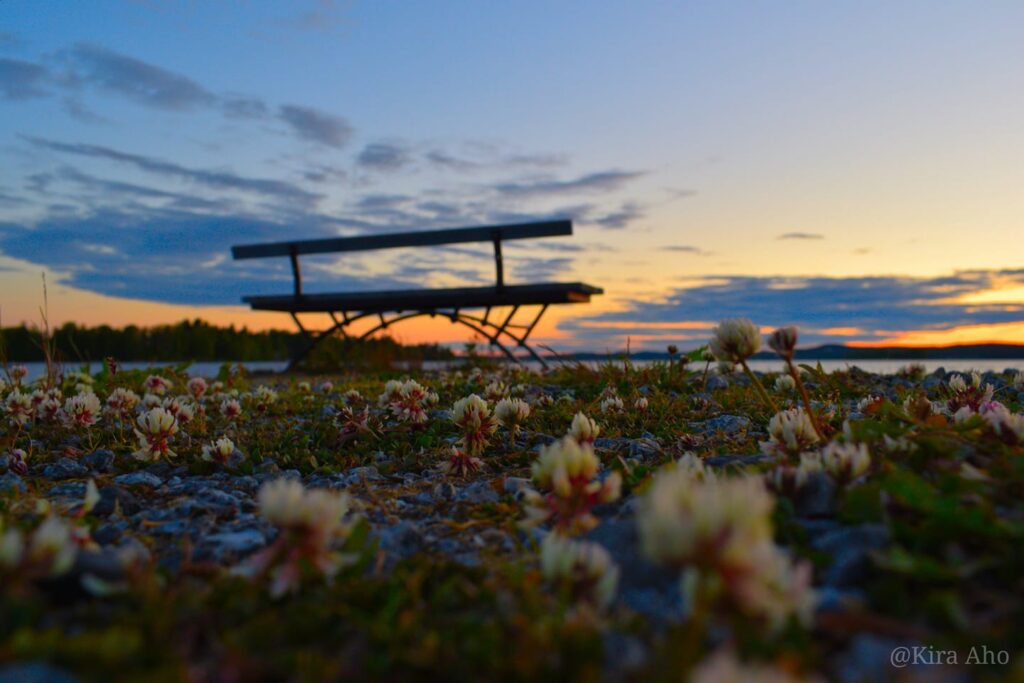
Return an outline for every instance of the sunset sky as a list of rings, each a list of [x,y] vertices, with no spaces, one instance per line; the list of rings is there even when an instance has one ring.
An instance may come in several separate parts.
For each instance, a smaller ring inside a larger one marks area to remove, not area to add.
[[[238,301],[243,294],[289,292],[287,260],[231,262],[231,244],[566,217],[575,220],[575,236],[507,245],[509,281],[585,281],[607,290],[589,306],[562,306],[536,333],[559,349],[662,348],[669,343],[696,347],[719,318],[744,316],[764,327],[797,323],[806,342],[941,344],[975,341],[1024,341],[1024,2],[459,2],[2,0],[0,12],[0,314],[5,325],[38,319],[42,271],[48,274],[51,322],[149,324],[198,317],[257,328],[290,326],[287,315],[250,313]],[[310,291],[486,284],[494,277],[489,245],[310,259],[307,277]],[[406,341],[464,341],[465,331],[438,320],[395,327],[395,336]]]

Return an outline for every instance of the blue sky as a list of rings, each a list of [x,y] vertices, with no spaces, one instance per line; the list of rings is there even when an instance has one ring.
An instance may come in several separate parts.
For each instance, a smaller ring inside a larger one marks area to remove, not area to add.
[[[592,281],[609,291],[596,305],[563,311],[541,332],[547,339],[574,347],[657,345],[700,336],[716,318],[744,314],[765,325],[798,322],[814,341],[960,340],[969,326],[984,338],[1024,340],[1017,316],[1024,301],[1017,236],[1022,222],[1024,64],[1024,5],[1009,2],[707,3],[256,2],[7,0],[0,5],[0,282],[5,321],[30,318],[38,304],[38,271],[45,268],[52,278],[58,318],[125,323],[128,315],[152,321],[200,315],[262,325],[287,323],[245,313],[237,304],[239,295],[287,288],[285,263],[230,263],[228,247],[239,242],[569,216],[577,222],[575,237],[509,249],[514,278]],[[312,288],[384,288],[424,284],[485,283],[491,272],[486,249],[467,248],[315,260]],[[835,300],[863,303],[826,309]]]

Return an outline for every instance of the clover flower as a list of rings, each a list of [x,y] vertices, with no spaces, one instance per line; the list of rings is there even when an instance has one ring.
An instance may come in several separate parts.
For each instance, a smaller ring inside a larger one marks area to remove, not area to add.
[[[364,398],[358,390],[352,389],[345,392],[342,397],[343,402],[348,405],[353,405],[364,402]]]
[[[497,424],[491,414],[486,401],[475,394],[471,394],[470,396],[457,400],[452,408],[452,421],[463,431],[463,437],[460,441],[468,455],[475,456],[481,454],[487,442],[489,435],[496,430]]]
[[[516,398],[506,398],[500,400],[496,405],[494,411],[494,416],[500,424],[508,430],[512,438],[519,432],[520,426],[530,414],[530,407],[524,400]]]
[[[195,416],[195,407],[188,397],[183,396],[173,398],[169,397],[164,400],[161,405],[167,412],[173,415],[178,425],[183,426],[191,422]]]
[[[691,674],[690,683],[823,683],[818,677],[804,678],[795,676],[786,670],[765,664],[745,664],[737,659],[734,651],[722,649],[699,664]]]
[[[163,403],[163,398],[159,395],[152,393],[145,393],[141,400],[142,407],[147,410],[157,407],[162,407]]]
[[[8,371],[9,377],[15,386],[20,386],[25,377],[28,375],[28,368],[24,365],[11,365]]]
[[[768,346],[784,359],[788,361],[792,361],[798,339],[798,332],[796,327],[792,326],[779,328],[772,332],[768,339]]]
[[[296,386],[297,390],[302,393],[308,393],[312,391],[312,387],[309,381],[301,381]]]
[[[70,397],[66,400],[63,411],[64,420],[69,426],[89,429],[99,421],[101,410],[101,405],[97,396],[92,391]]]
[[[343,406],[336,414],[334,419],[340,430],[340,434],[342,441],[346,442],[354,440],[361,435],[377,436],[376,432],[370,424],[371,417],[369,407],[364,407],[361,412],[356,412],[349,406]]]
[[[543,393],[537,397],[535,402],[537,406],[544,407],[548,407],[554,404],[554,399],[551,395],[546,393]]]
[[[726,319],[721,322],[712,331],[712,338],[709,344],[710,349],[716,360],[737,363],[743,362],[758,351],[761,345],[761,336],[757,327],[748,319]]]
[[[801,408],[794,408],[781,411],[773,416],[769,422],[768,429],[771,439],[760,443],[763,452],[770,455],[797,454],[818,442],[819,438],[807,413]]]
[[[848,483],[858,478],[866,472],[871,464],[871,457],[866,445],[862,443],[855,444],[831,442],[820,452],[820,462],[823,469],[840,484]]]
[[[646,412],[649,406],[648,398],[642,396],[637,398],[636,398],[633,404],[634,409],[639,412]]]
[[[481,460],[457,446],[453,445],[450,450],[448,456],[440,465],[440,470],[445,473],[456,476],[463,477],[478,470],[482,464]]]
[[[52,577],[59,576],[67,572],[73,564],[77,555],[77,550],[71,526],[64,520],[55,516],[48,516],[34,531],[24,552],[23,559],[38,569],[43,568],[42,574]]]
[[[134,411],[140,400],[139,396],[130,389],[122,388],[115,388],[108,396],[106,400],[106,410],[110,415],[122,418],[130,416]]]
[[[207,392],[209,388],[205,379],[201,377],[194,377],[189,379],[186,385],[186,388],[189,394],[197,401],[201,400]]]
[[[20,392],[16,389],[7,396],[6,402],[6,406],[9,418],[12,423],[18,426],[23,426],[32,418],[33,412],[33,408],[31,396]]]
[[[774,382],[774,390],[779,393],[788,393],[794,391],[796,387],[795,380],[789,375],[779,375]]]
[[[1002,406],[987,411],[982,415],[995,435],[1012,445],[1024,443],[1024,415],[1014,413]]]
[[[138,427],[135,432],[140,444],[140,449],[132,454],[137,458],[145,460],[155,460],[161,457],[172,457],[176,454],[170,450],[169,441],[178,432],[178,424],[173,414],[161,407],[155,407],[140,415],[137,420]]]
[[[212,444],[207,444],[202,447],[202,460],[210,462],[214,462],[221,465],[228,465],[231,457],[236,451],[235,443],[226,437],[221,437]]]
[[[607,608],[614,600],[619,578],[619,570],[606,550],[600,545],[592,542],[576,541],[561,536],[555,533],[549,533],[541,544],[540,563],[542,575],[547,583],[567,589],[573,600],[592,605],[599,610]]]
[[[567,435],[581,445],[588,444],[592,444],[600,432],[600,428],[595,421],[588,417],[583,412],[578,412],[574,417]]]
[[[493,381],[484,388],[484,395],[486,399],[493,401],[497,401],[509,395],[509,390],[506,384],[500,381]]]
[[[551,521],[560,530],[572,533],[593,528],[597,521],[590,511],[595,505],[611,502],[619,498],[621,487],[621,478],[618,472],[612,472],[602,480],[597,478],[600,462],[589,444],[582,445],[570,437],[564,438],[541,448],[540,457],[532,465],[532,480],[542,492],[526,491],[527,525]]]
[[[350,529],[343,519],[350,509],[350,497],[345,492],[335,492],[324,489],[306,489],[300,482],[287,479],[277,479],[263,485],[258,492],[258,503],[260,514],[278,528],[279,534],[275,542],[248,561],[249,568],[261,573],[268,572],[272,581],[270,593],[275,598],[298,589],[302,581],[304,568],[311,568],[329,580],[346,564],[348,558],[333,550],[334,543],[347,536]]]
[[[16,448],[11,450],[8,456],[8,468],[16,474],[23,476],[28,475],[28,467],[27,462],[28,454],[22,449]]]
[[[278,400],[278,393],[267,385],[260,385],[253,394],[256,404],[256,410],[260,412],[264,412],[274,403]]]
[[[693,604],[699,594],[703,600],[729,601],[746,615],[765,620],[775,629],[792,616],[804,621],[810,618],[814,602],[809,570],[805,565],[795,565],[773,544],[771,518],[774,500],[759,477],[698,478],[685,469],[674,468],[658,472],[639,504],[637,523],[643,550],[654,562],[684,569],[683,585]]]
[[[389,409],[400,421],[420,425],[426,423],[428,419],[427,408],[437,400],[437,396],[412,379],[399,384],[397,391],[389,393],[390,399],[388,405]]]
[[[324,394],[329,394],[333,391],[334,385],[331,381],[323,381],[318,387],[318,391]]]
[[[162,396],[173,387],[173,382],[161,376],[150,374],[145,380],[143,385],[147,392],[158,396]]]
[[[389,380],[385,383],[383,391],[378,397],[377,401],[379,407],[386,407],[390,404],[399,400],[401,392],[402,382],[395,380]],[[348,397],[351,392],[346,392],[345,396]]]
[[[947,407],[950,413],[955,413],[962,408],[967,407],[977,413],[982,405],[991,401],[994,393],[994,387],[989,384],[982,385],[982,377],[976,372],[972,372],[969,384],[961,374],[953,375],[950,379],[948,385],[952,394],[947,402]]]
[[[241,405],[237,399],[229,398],[222,401],[220,405],[220,414],[230,421],[240,417],[242,410]]]
[[[48,394],[35,408],[35,413],[38,419],[44,420],[48,422],[54,422],[62,415],[62,405],[60,399],[52,394]]]
[[[621,413],[624,409],[624,403],[620,397],[616,395],[611,395],[602,400],[600,404],[600,410],[604,413]]]

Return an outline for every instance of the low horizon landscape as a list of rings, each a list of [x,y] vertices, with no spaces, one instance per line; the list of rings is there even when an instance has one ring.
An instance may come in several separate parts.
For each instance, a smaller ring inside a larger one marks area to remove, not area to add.
[[[648,0],[387,3],[362,1],[0,0],[0,683],[427,681],[557,681],[561,683],[992,683],[1024,680],[1024,215],[1024,4],[981,0],[730,3]]]

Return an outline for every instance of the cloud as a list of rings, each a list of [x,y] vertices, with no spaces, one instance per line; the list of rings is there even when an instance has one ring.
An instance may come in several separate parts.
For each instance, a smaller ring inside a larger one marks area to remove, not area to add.
[[[503,168],[507,169],[527,167],[542,168],[548,168],[565,165],[568,161],[565,155],[555,154],[504,154],[497,150],[486,146],[481,155],[478,149],[478,158],[470,158],[439,149],[431,150],[424,155],[425,160],[429,163],[442,169],[460,172],[467,172],[476,171],[483,168]]]
[[[13,59],[0,58],[0,98],[11,100],[24,100],[48,96],[48,92],[43,88],[50,81],[50,73],[43,67],[34,63]]]
[[[574,179],[564,180],[548,179],[522,182],[500,183],[493,187],[501,195],[520,198],[580,193],[601,192],[610,192],[620,188],[643,175],[643,172],[611,170],[584,175]]]
[[[961,271],[948,276],[929,278],[874,276],[844,278],[723,276],[675,290],[659,302],[633,302],[627,310],[562,321],[560,328],[577,336],[582,340],[601,341],[611,325],[623,334],[635,334],[664,325],[714,321],[734,317],[749,317],[759,325],[772,326],[796,323],[801,329],[801,339],[808,343],[835,341],[834,336],[824,332],[832,328],[857,328],[866,332],[846,340],[872,340],[900,330],[943,329],[964,325],[1015,322],[1021,319],[1020,305],[996,304],[983,305],[957,303],[955,298],[1009,283],[1024,284],[1024,269],[1017,270]]]
[[[123,152],[108,147],[78,143],[65,143],[41,138],[25,137],[29,142],[38,147],[52,150],[57,152],[91,158],[104,159],[130,165],[147,172],[168,177],[172,177],[207,188],[222,190],[235,190],[263,195],[305,206],[314,205],[321,196],[302,189],[288,182],[274,179],[244,177],[229,172],[187,168],[175,163],[145,156]]]
[[[798,232],[790,232],[779,235],[776,239],[780,240],[818,240],[825,239],[823,235],[818,233]]]
[[[387,172],[396,171],[408,165],[412,160],[408,149],[401,145],[386,143],[373,143],[367,145],[360,153],[356,160],[359,165],[372,170]]]
[[[708,252],[698,247],[690,245],[670,245],[661,247],[661,250],[665,251],[669,251],[682,253],[686,253],[703,256],[709,255],[712,252]]]
[[[621,229],[626,227],[633,222],[644,217],[645,213],[641,207],[636,202],[626,202],[617,210],[589,221],[602,227],[610,229]]]
[[[296,135],[305,140],[335,148],[342,148],[351,137],[353,130],[345,118],[311,108],[294,105],[284,105],[279,108],[279,118],[289,126]]]
[[[269,108],[263,100],[254,97],[236,96],[232,96],[223,100],[222,105],[222,111],[226,117],[236,119],[266,119],[269,115]]]
[[[146,62],[91,44],[79,44],[65,54],[70,70],[69,79],[75,83],[87,83],[121,95],[142,105],[163,110],[182,111],[211,106],[217,101],[217,97],[192,79]]]

